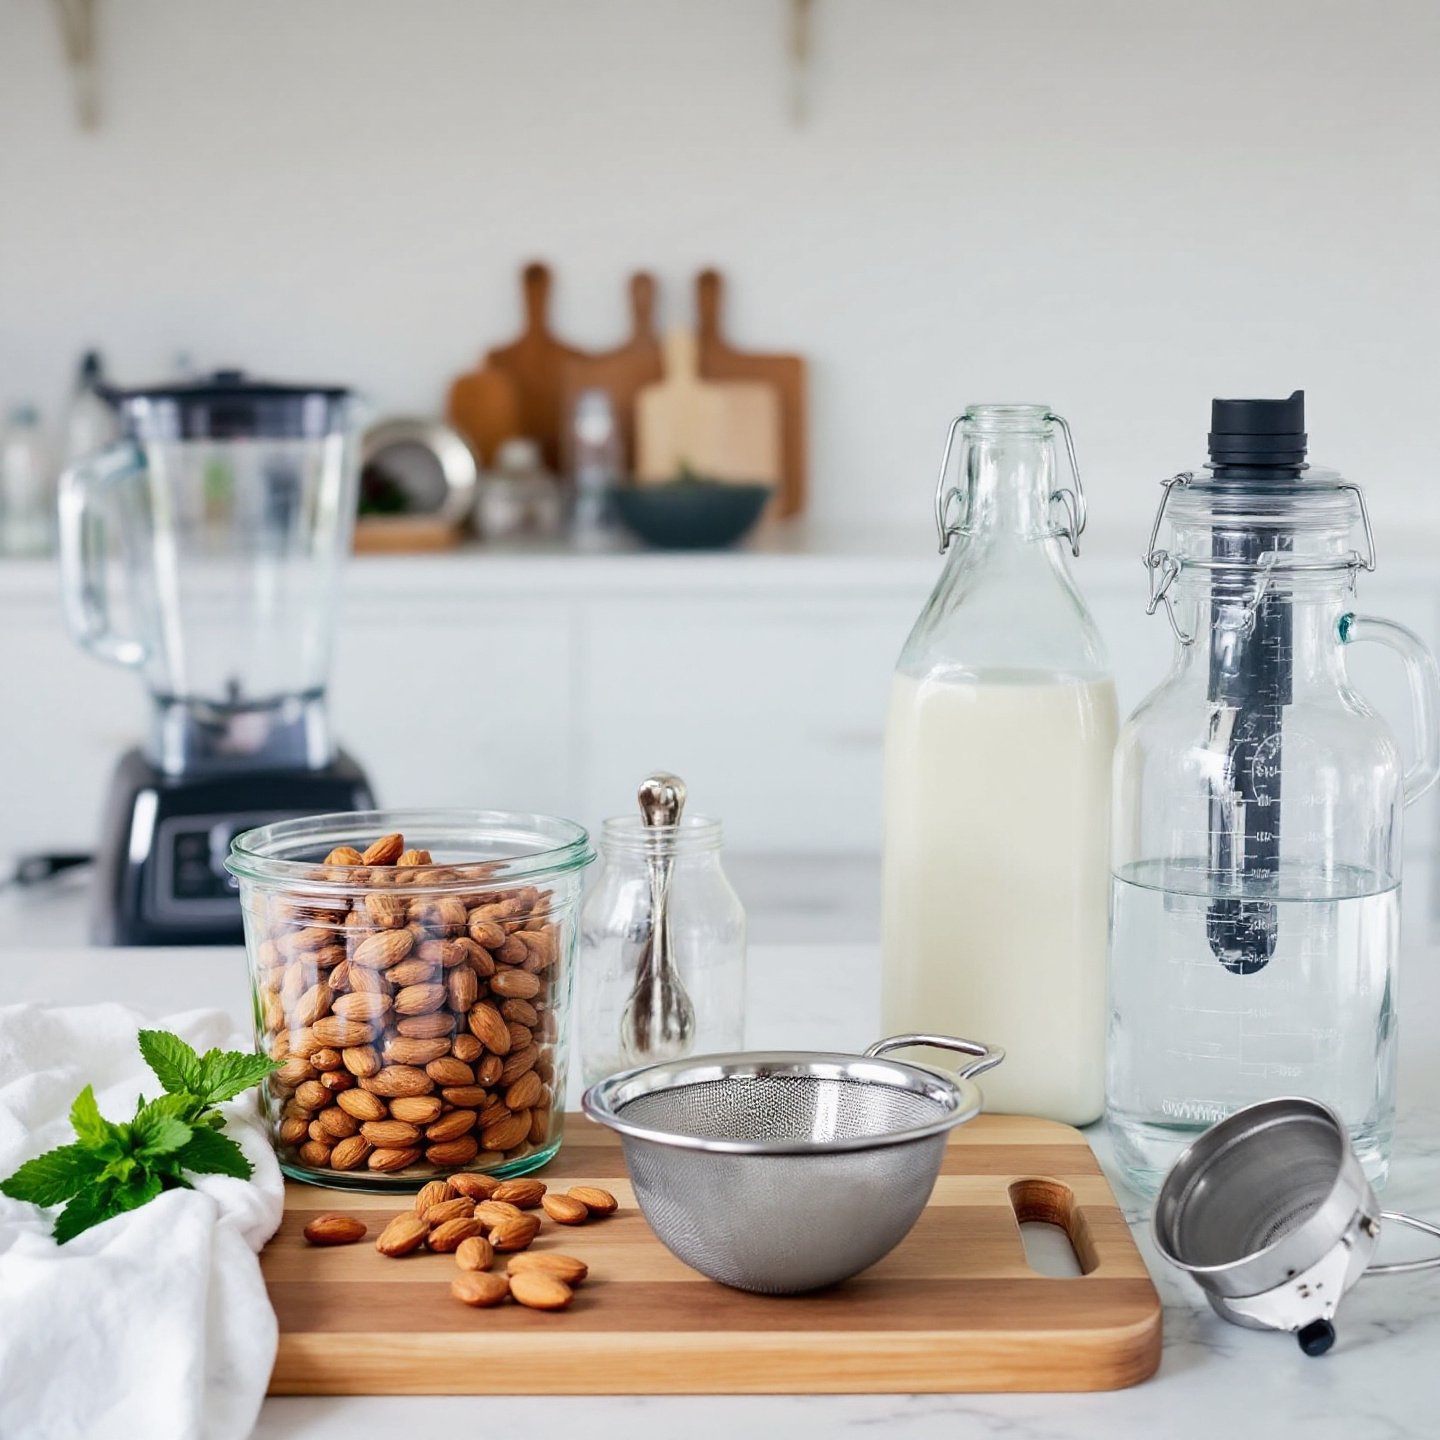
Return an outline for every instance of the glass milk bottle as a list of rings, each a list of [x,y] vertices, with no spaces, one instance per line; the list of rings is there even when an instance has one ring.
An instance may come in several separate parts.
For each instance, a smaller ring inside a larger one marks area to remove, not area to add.
[[[1340,1114],[1369,1179],[1383,1182],[1394,1130],[1401,811],[1434,784],[1440,764],[1440,699],[1435,662],[1421,640],[1399,625],[1353,613],[1355,577],[1376,563],[1361,490],[1333,472],[1307,468],[1303,392],[1282,400],[1215,400],[1206,470],[1168,479],[1150,539],[1151,613],[1163,603],[1177,637],[1172,669],[1125,724],[1116,753],[1108,1114],[1119,1160],[1137,1189],[1152,1193],[1181,1151],[1208,1125],[1253,1102],[1286,1095],[1313,1096]],[[1409,678],[1418,754],[1407,770],[1391,729],[1350,685],[1345,655],[1353,642],[1376,640],[1397,650]]]
[[[1102,642],[1068,569],[1086,520],[1084,498],[1067,424],[1043,405],[976,405],[952,424],[937,488],[936,518],[947,563],[898,660],[886,733],[883,883],[883,1032],[969,1034],[1007,1049],[1006,1065],[981,1081],[988,1108],[1083,1124],[1097,1119],[1103,1108],[1110,772],[1117,724],[1115,692]],[[1071,482],[1057,477],[1057,432],[1064,440]],[[948,479],[958,436],[958,484]]]

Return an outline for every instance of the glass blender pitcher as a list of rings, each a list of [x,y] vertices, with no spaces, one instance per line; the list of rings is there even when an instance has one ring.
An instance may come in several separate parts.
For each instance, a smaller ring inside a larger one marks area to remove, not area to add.
[[[240,940],[240,909],[222,863],[233,832],[296,813],[368,806],[365,778],[332,742],[325,705],[341,563],[349,548],[356,501],[356,426],[352,396],[343,388],[255,383],[233,371],[194,382],[108,394],[123,420],[124,439],[66,471],[60,490],[61,578],[66,617],[77,642],[101,658],[138,669],[152,696],[152,723],[146,744],[123,758],[115,781],[99,860],[96,935],[120,943],[197,943]]]
[[[1425,644],[1401,626],[1352,612],[1356,575],[1375,566],[1374,546],[1361,489],[1332,472],[1307,469],[1302,392],[1285,400],[1214,402],[1208,475],[1180,474],[1166,481],[1146,560],[1151,577],[1150,613],[1163,604],[1178,639],[1172,671],[1122,728],[1115,763],[1107,1110],[1120,1160],[1136,1187],[1151,1193],[1190,1141],[1211,1124],[1254,1102],[1288,1094],[1314,1097],[1341,1114],[1369,1178],[1384,1179],[1393,1131],[1402,813],[1440,774],[1440,676]],[[1349,685],[1346,647],[1369,638],[1391,645],[1406,663],[1420,754],[1406,770],[1391,729]]]

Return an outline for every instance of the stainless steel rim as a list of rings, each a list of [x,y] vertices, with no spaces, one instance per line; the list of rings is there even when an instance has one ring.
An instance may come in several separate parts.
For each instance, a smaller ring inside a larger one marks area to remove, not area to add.
[[[588,1117],[626,1137],[672,1148],[721,1154],[762,1155],[836,1154],[911,1143],[946,1133],[980,1113],[981,1091],[969,1080],[917,1065],[832,1052],[771,1052],[735,1052],[696,1057],[623,1071],[599,1082],[584,1093],[581,1106]],[[688,1135],[627,1122],[620,1111],[639,1097],[688,1086],[769,1076],[784,1076],[896,1087],[923,1095],[946,1107],[948,1112],[935,1120],[898,1130],[828,1140],[776,1139],[721,1139]]]

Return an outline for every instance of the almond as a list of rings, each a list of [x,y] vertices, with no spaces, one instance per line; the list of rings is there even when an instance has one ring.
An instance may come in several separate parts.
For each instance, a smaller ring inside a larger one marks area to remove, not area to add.
[[[398,963],[408,955],[414,943],[414,938],[407,929],[377,931],[368,936],[357,945],[351,956],[352,964],[378,970],[384,970]]]
[[[487,1150],[507,1151],[518,1146],[528,1138],[530,1127],[530,1111],[521,1111],[486,1126],[481,1134],[480,1143]]]
[[[430,1250],[439,1253],[450,1253],[455,1251],[464,1240],[482,1235],[483,1231],[481,1223],[472,1217],[457,1217],[443,1222],[430,1231],[426,1244]]]
[[[506,1202],[514,1205],[521,1210],[533,1209],[538,1207],[546,1193],[547,1187],[544,1182],[534,1179],[523,1178],[504,1181],[491,1197],[494,1202]]]
[[[551,1110],[546,1106],[540,1106],[531,1111],[531,1124],[528,1137],[531,1143],[538,1145],[549,1139],[551,1120]]]
[[[443,1105],[440,1099],[432,1095],[422,1096],[402,1096],[393,1098],[389,1104],[390,1115],[397,1120],[402,1120],[414,1125],[424,1126],[434,1122],[442,1115]]]
[[[512,997],[504,1001],[500,1008],[502,1017],[509,1023],[517,1023],[532,1028],[539,1023],[539,1013],[529,1001]]]
[[[437,1010],[427,1014],[405,1016],[396,1021],[395,1028],[400,1035],[416,1038],[435,1038],[452,1035],[455,1024],[455,1017],[446,1011]]]
[[[470,1085],[474,1084],[474,1072],[468,1064],[449,1055],[442,1054],[424,1066],[426,1072],[438,1085],[447,1086]]]
[[[490,1099],[489,1092],[477,1085],[443,1086],[441,1093],[446,1103],[455,1106],[467,1108],[476,1108],[486,1105]]]
[[[519,1051],[513,1053],[506,1058],[501,1070],[500,1081],[507,1086],[535,1067],[541,1055],[538,1046],[532,1044]]]
[[[305,1081],[316,1078],[316,1070],[310,1061],[298,1055],[291,1055],[284,1062],[279,1070],[274,1073],[274,1078],[283,1086],[294,1087]],[[473,1080],[473,1075],[469,1075],[467,1066],[467,1080]]]
[[[450,1043],[449,1037],[423,1039],[392,1034],[385,1043],[384,1055],[387,1062],[424,1067],[448,1054]]]
[[[582,1185],[570,1187],[568,1195],[584,1204],[591,1214],[598,1216],[609,1216],[618,1209],[618,1201],[613,1194],[599,1187]]]
[[[328,1166],[333,1148],[327,1144],[311,1139],[299,1147],[296,1153],[299,1160],[305,1165],[312,1168],[323,1168]]]
[[[395,1097],[424,1095],[434,1088],[433,1083],[423,1070],[415,1067],[402,1065],[388,1065],[383,1067],[373,1076],[361,1080],[360,1086],[374,1094],[391,1098]]]
[[[492,1227],[508,1220],[519,1218],[523,1213],[518,1207],[509,1202],[496,1201],[488,1197],[477,1204],[475,1215],[487,1228]]]
[[[413,954],[386,972],[386,977],[392,985],[401,988],[415,984],[436,982],[442,972],[440,967],[435,961]]]
[[[503,1068],[503,1059],[496,1055],[486,1055],[476,1066],[476,1084],[482,1087],[492,1086],[499,1082]]]
[[[389,1119],[363,1123],[360,1132],[364,1138],[379,1149],[403,1149],[417,1145],[421,1137],[420,1127],[399,1120]]]
[[[468,967],[460,967],[447,972],[445,981],[447,998],[446,1003],[450,1010],[462,1014],[468,1012],[477,1000],[479,992],[479,982],[473,970]]]
[[[488,1238],[493,1248],[498,1252],[504,1252],[522,1250],[531,1244],[540,1231],[542,1221],[535,1214],[527,1212],[504,1220],[490,1228]]]
[[[459,1194],[431,1204],[424,1211],[417,1211],[433,1227],[452,1219],[461,1218],[473,1218],[476,1202],[471,1198]]]
[[[325,1246],[351,1244],[363,1238],[367,1232],[367,1226],[357,1218],[342,1213],[328,1212],[314,1217],[304,1226],[303,1233],[305,1240],[313,1245]]]
[[[387,995],[391,993],[392,984],[389,971],[369,968],[352,961],[346,961],[346,982],[351,992],[364,992]]]
[[[513,935],[509,935],[501,946],[494,953],[496,959],[505,964],[515,966],[523,964],[529,957],[529,952],[523,941]]]
[[[349,1138],[340,1140],[333,1148],[330,1159],[330,1168],[339,1171],[348,1171],[356,1169],[363,1165],[374,1148],[362,1135],[356,1134]]]
[[[559,1310],[569,1305],[575,1296],[570,1286],[554,1275],[540,1270],[523,1270],[509,1276],[510,1293],[515,1300],[526,1307],[543,1310]]]
[[[504,1104],[512,1111],[529,1109],[538,1103],[544,1093],[544,1087],[537,1073],[532,1069],[524,1074],[510,1085],[503,1096]]]
[[[508,1272],[513,1275],[526,1271],[543,1271],[551,1274],[573,1287],[583,1282],[588,1274],[588,1266],[578,1258],[552,1251],[528,1251],[510,1256],[507,1266]]]
[[[421,1015],[437,1010],[446,1003],[447,987],[444,983],[433,982],[409,985],[399,990],[394,996],[393,1003],[396,1013],[405,1016]]]
[[[568,1225],[578,1225],[587,1222],[590,1213],[587,1206],[581,1201],[570,1195],[547,1195],[541,1201],[546,1214],[558,1223]]]
[[[346,1071],[342,1070],[325,1071],[319,1077],[320,1083],[333,1092],[337,1092],[348,1089],[353,1088],[355,1081],[354,1077]]]
[[[370,1078],[381,1068],[382,1062],[379,1052],[371,1045],[347,1048],[341,1051],[342,1059],[345,1067],[350,1073],[358,1078]]]
[[[467,925],[469,937],[487,950],[495,950],[503,944],[506,938],[503,928],[492,918],[484,912],[487,907],[481,907],[469,914]]]
[[[412,903],[418,907],[419,913],[416,917],[431,931],[448,937],[461,934],[465,930],[467,917],[463,902],[456,896],[443,896],[438,898],[426,899]]]
[[[331,1004],[332,1013],[351,1019],[382,1021],[391,1009],[392,1003],[389,994],[361,991],[338,996]]]
[[[343,845],[331,850],[325,859],[324,864],[328,866],[332,865],[353,866],[364,864],[364,858],[360,851],[349,845]]]
[[[430,1226],[421,1218],[412,1212],[397,1215],[387,1224],[375,1243],[375,1248],[383,1255],[394,1258],[411,1253],[419,1248],[429,1234]]]
[[[401,867],[411,867],[431,864],[431,854],[428,850],[420,849],[407,849],[400,854],[395,863]]]
[[[460,1269],[474,1271],[485,1271],[490,1269],[494,1258],[493,1246],[482,1236],[471,1236],[461,1242],[455,1252],[456,1262]]]
[[[408,908],[404,900],[395,895],[383,893],[372,893],[364,896],[364,906],[366,917],[371,923],[384,930],[397,930],[405,925],[408,914]]]
[[[493,1176],[468,1173],[462,1173],[450,1177],[448,1182],[453,1189],[480,1202],[487,1201],[501,1182]]]
[[[291,1009],[289,1018],[292,1026],[300,1026],[311,1025],[331,1008],[333,993],[328,983],[324,981],[318,981],[307,989],[295,1003]]]
[[[363,853],[361,863],[374,866],[381,865],[393,865],[405,851],[403,835],[396,833],[384,836],[373,842]]]
[[[508,998],[530,999],[538,995],[543,987],[541,982],[535,975],[523,970],[501,967],[489,981],[492,993]]]
[[[486,1049],[497,1055],[503,1056],[509,1054],[510,1042],[508,1024],[493,1005],[487,1002],[480,1002],[471,1008],[467,1016],[467,1024],[473,1035],[480,1040]]]
[[[318,1071],[332,1071],[338,1069],[342,1063],[342,1057],[337,1050],[330,1048],[323,1048],[313,1053],[308,1062]]]
[[[360,1128],[361,1122],[336,1104],[328,1107],[320,1112],[315,1119],[330,1140],[342,1140],[354,1136]]]
[[[530,1027],[510,1020],[507,1024],[512,1052],[522,1050],[529,1046],[533,1039],[533,1033]]]
[[[501,1304],[509,1292],[509,1282],[506,1276],[480,1271],[467,1270],[453,1278],[450,1289],[452,1296],[463,1303],[472,1306],[486,1308]]]
[[[473,1034],[463,1033],[454,1036],[451,1042],[451,1054],[458,1060],[470,1066],[480,1060],[483,1053],[483,1045]]]
[[[330,1093],[316,1080],[306,1080],[297,1087],[294,1099],[304,1110],[317,1111],[330,1103]]]
[[[413,1206],[414,1213],[423,1216],[430,1207],[453,1198],[457,1193],[451,1184],[444,1180],[437,1180],[426,1183],[417,1193]]]
[[[381,1098],[362,1089],[357,1089],[344,1092],[336,1097],[335,1103],[339,1108],[362,1122],[384,1120],[389,1112],[385,1103]]]
[[[281,1119],[278,1129],[278,1138],[283,1145],[292,1146],[301,1143],[308,1137],[308,1123],[305,1119],[297,1117]]]
[[[475,1159],[479,1148],[478,1143],[471,1135],[464,1135],[455,1139],[429,1144],[426,1150],[426,1158],[432,1164],[445,1169],[457,1168],[471,1163]]]
[[[455,1140],[469,1133],[474,1127],[478,1118],[475,1110],[465,1109],[454,1109],[444,1114],[425,1129],[425,1140],[432,1142],[445,1142]]]
[[[402,1149],[388,1148],[377,1149],[368,1157],[367,1164],[368,1168],[375,1171],[385,1173],[402,1170],[420,1161],[421,1153],[418,1148],[411,1147]]]
[[[316,1048],[324,1046],[343,1050],[368,1045],[375,1033],[375,1027],[369,1022],[336,1015],[327,1015],[313,1022],[312,1033],[318,1043]]]

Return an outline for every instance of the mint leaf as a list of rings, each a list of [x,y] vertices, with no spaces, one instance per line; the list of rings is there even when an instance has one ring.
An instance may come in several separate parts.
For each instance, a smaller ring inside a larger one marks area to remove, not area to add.
[[[136,1171],[127,1184],[117,1188],[114,1193],[112,1203],[117,1213],[134,1209],[157,1197],[163,1189],[161,1177],[144,1171]]]
[[[196,1129],[188,1142],[172,1156],[185,1170],[199,1174],[222,1174],[248,1180],[254,1169],[236,1142],[219,1132],[206,1129]]]
[[[241,1052],[223,1052],[212,1049],[201,1058],[198,1082],[193,1092],[209,1106],[232,1098],[260,1083],[279,1067],[279,1063],[266,1056]]]
[[[166,1106],[165,1101],[189,1101],[189,1096],[167,1096],[160,1100],[140,1107],[130,1125],[133,1151],[137,1157],[147,1158],[165,1155],[181,1149],[191,1137],[192,1127],[173,1112],[173,1106]]]
[[[54,1205],[77,1194],[97,1177],[105,1163],[80,1144],[72,1144],[55,1149],[27,1162],[0,1185],[0,1192],[12,1198],[44,1206]]]
[[[112,1130],[99,1111],[92,1086],[87,1085],[76,1098],[72,1105],[70,1119],[79,1141],[88,1147],[99,1147],[112,1138]]]
[[[121,1212],[122,1207],[115,1202],[114,1187],[97,1183],[76,1195],[56,1219],[52,1233],[57,1242],[62,1245],[86,1230]]]
[[[167,1092],[199,1094],[201,1085],[202,1061],[194,1048],[173,1033],[160,1030],[141,1030],[137,1038],[142,1055]]]

